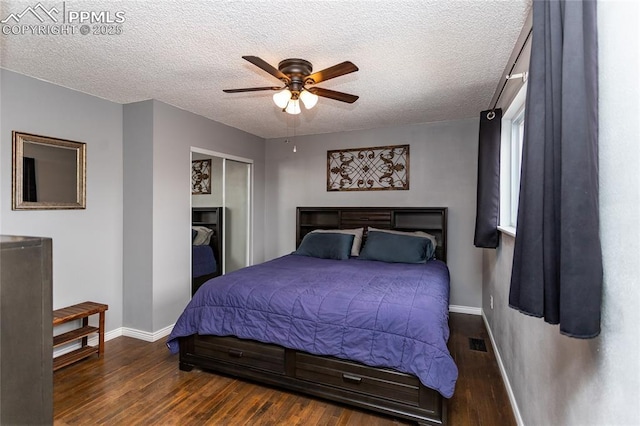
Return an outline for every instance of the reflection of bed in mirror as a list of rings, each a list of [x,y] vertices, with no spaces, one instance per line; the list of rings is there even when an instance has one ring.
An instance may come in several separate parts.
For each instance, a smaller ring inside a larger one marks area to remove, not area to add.
[[[364,228],[366,248],[368,230],[375,228],[409,232],[421,231],[431,234],[437,241],[435,260],[420,264],[388,263],[372,260],[335,260],[289,255],[208,281],[197,293],[177,323],[169,339],[170,350],[180,352],[180,369],[187,370],[198,367],[292,390],[430,425],[446,425],[446,399],[452,395],[457,370],[445,345],[448,338],[448,270],[442,261],[446,260],[446,208],[297,208],[297,247],[308,233],[317,230]],[[380,319],[379,325],[412,331],[411,337],[351,322],[371,318],[371,314]],[[355,316],[332,310],[337,305],[361,308]],[[342,338],[338,344],[323,339],[335,329]],[[365,330],[372,337],[370,341],[356,333],[356,329]],[[290,294],[296,301],[293,309],[285,300]],[[339,324],[321,315],[346,319]],[[256,316],[265,316],[266,321],[251,320]],[[190,316],[197,311],[200,321]],[[208,318],[210,307],[215,319]],[[305,311],[320,322],[306,317]],[[370,342],[360,345],[361,338]],[[317,331],[306,330],[307,325]]]
[[[85,208],[85,181],[86,167],[85,158],[86,144],[72,141],[29,134],[13,131],[13,176],[12,183],[13,187],[12,198],[14,210],[37,209],[80,209]]]
[[[192,294],[194,294],[200,286],[210,279],[221,275],[223,266],[222,234],[224,229],[223,222],[223,207],[194,207],[192,210]],[[203,241],[204,235],[196,233],[203,227],[210,231],[208,234],[208,240]]]

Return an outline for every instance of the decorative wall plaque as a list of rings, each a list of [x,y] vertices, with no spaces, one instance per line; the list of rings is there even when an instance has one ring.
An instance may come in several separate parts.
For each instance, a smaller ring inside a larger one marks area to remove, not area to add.
[[[409,190],[409,145],[390,146],[327,151],[327,191],[361,191],[384,190]]]
[[[196,195],[201,194],[211,194],[211,169],[212,159],[207,159],[203,160],[192,160],[192,194]]]

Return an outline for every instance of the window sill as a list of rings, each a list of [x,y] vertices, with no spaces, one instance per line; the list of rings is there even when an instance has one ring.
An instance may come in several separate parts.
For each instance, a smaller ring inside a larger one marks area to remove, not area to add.
[[[516,228],[511,226],[505,226],[499,225],[498,228],[498,230],[504,234],[508,235],[514,238],[515,238],[516,234]]]

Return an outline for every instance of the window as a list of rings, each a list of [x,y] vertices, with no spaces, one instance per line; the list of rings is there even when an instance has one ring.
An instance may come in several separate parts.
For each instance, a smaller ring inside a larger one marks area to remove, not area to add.
[[[520,174],[522,154],[522,146],[524,133],[525,113],[526,85],[524,85],[507,110],[503,117],[502,126],[501,155],[501,191],[500,229],[515,236],[515,230],[517,218],[519,192],[520,186]]]
[[[509,225],[515,228],[517,220],[517,213],[519,196],[520,182],[520,175],[522,155],[522,145],[524,134],[524,120],[525,116],[524,111],[524,107],[522,107],[515,119],[512,121],[511,128],[511,156],[510,169],[511,173],[510,180],[511,180],[510,203],[511,212]]]

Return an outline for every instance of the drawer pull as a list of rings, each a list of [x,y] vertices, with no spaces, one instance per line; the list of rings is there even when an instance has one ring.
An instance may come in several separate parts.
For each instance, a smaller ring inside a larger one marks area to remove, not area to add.
[[[243,352],[239,350],[233,349],[229,349],[228,352],[229,356],[236,358],[240,358],[243,356]]]
[[[344,373],[342,375],[343,381],[355,384],[359,384],[362,382],[362,378]]]

